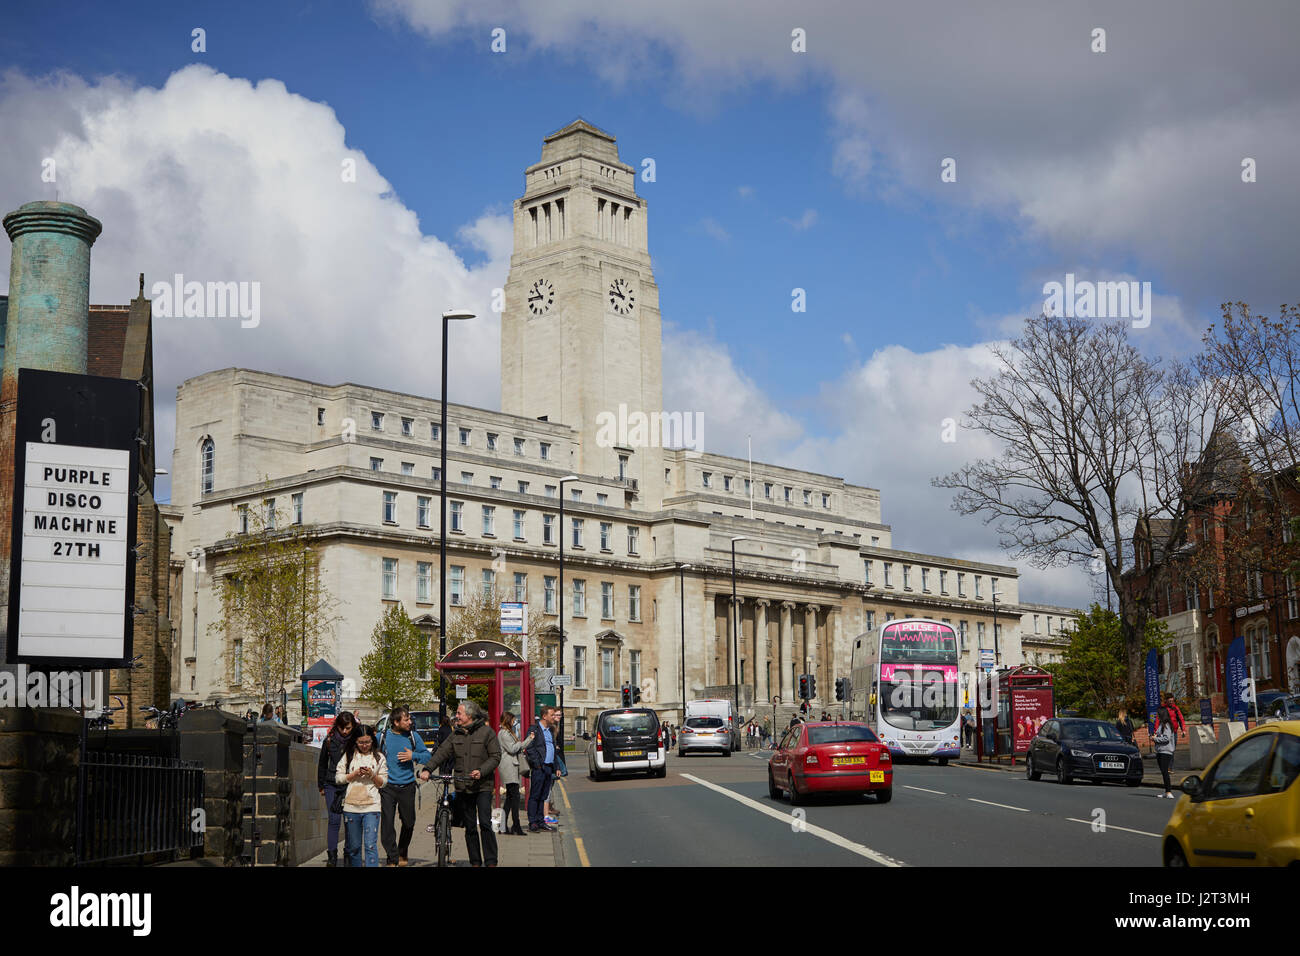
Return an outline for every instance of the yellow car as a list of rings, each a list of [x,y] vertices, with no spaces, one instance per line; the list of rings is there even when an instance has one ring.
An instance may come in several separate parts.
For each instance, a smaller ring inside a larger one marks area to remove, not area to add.
[[[1241,736],[1213,761],[1202,776],[1192,775],[1183,782],[1181,796],[1163,833],[1163,858],[1165,866],[1300,866],[1300,783],[1300,720],[1270,722]]]

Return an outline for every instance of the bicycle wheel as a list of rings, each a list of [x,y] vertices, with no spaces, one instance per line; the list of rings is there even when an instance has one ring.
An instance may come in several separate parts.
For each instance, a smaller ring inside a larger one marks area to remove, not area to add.
[[[437,814],[435,826],[436,852],[436,866],[441,867],[448,866],[451,854],[451,812],[446,806],[440,808]]]

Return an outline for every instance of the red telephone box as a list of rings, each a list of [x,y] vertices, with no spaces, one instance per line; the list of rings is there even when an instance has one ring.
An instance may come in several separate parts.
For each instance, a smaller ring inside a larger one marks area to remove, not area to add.
[[[1050,673],[1033,665],[1023,665],[1007,672],[1005,679],[1010,700],[1010,716],[1012,735],[1012,755],[1028,752],[1030,742],[1042,726],[1055,715],[1053,679]]]
[[[520,729],[525,733],[533,711],[533,689],[529,663],[507,645],[498,642],[483,640],[467,642],[452,649],[436,666],[449,684],[485,684],[488,688],[487,723],[495,731],[500,731],[500,714],[507,709],[515,714],[520,723]],[[500,780],[499,771],[494,781],[493,806],[499,805]]]

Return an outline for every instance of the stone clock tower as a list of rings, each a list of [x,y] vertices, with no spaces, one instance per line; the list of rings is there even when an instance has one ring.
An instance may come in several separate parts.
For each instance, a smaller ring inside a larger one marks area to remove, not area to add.
[[[524,196],[514,202],[514,243],[501,326],[502,412],[572,425],[581,435],[577,460],[556,463],[579,474],[625,478],[629,490],[635,480],[639,506],[657,508],[662,498],[663,454],[659,447],[625,447],[615,428],[612,442],[602,423],[639,413],[655,415],[662,411],[661,320],[647,242],[646,204],[635,192],[636,170],[620,161],[614,137],[580,119],[545,138],[541,161],[527,169]]]

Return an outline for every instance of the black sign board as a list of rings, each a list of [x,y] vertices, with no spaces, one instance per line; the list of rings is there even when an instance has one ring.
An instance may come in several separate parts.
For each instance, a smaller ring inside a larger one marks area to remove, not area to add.
[[[9,662],[74,670],[125,666],[132,654],[137,498],[141,391],[136,381],[23,368],[19,370],[14,470],[13,525],[7,646]]]
[[[497,642],[481,640],[468,642],[451,649],[443,659],[442,663],[448,664],[472,662],[485,663],[523,663],[522,657],[507,646]]]

